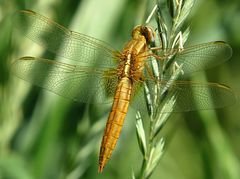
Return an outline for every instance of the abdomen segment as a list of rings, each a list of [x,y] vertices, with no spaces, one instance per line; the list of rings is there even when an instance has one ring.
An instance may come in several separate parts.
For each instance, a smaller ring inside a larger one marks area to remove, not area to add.
[[[113,151],[115,147],[121,131],[123,123],[127,113],[131,96],[132,88],[132,83],[130,79],[126,77],[123,77],[120,81],[118,85],[115,93],[114,100],[111,111],[109,115],[102,140],[100,151],[99,160],[99,167],[98,171],[101,173],[108,160],[111,156],[112,152]]]

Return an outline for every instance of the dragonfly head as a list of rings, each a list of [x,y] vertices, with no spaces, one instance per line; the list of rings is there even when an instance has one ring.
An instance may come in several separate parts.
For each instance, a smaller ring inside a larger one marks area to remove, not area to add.
[[[151,27],[147,26],[146,26],[139,25],[135,27],[132,32],[132,37],[135,39],[139,38],[139,36],[144,36],[146,40],[147,44],[150,44],[155,42],[155,37],[156,35],[154,31]]]

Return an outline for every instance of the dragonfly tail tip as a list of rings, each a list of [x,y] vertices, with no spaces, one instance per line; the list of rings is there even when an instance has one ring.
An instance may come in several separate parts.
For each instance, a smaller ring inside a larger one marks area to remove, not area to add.
[[[98,169],[98,173],[102,173],[104,167],[101,165],[99,165]]]

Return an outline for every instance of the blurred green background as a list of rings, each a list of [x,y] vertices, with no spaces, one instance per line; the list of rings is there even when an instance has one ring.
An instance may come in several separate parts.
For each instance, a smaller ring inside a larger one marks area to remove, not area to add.
[[[146,17],[145,13],[149,13],[155,1],[133,0],[71,0],[67,1],[61,0],[40,0],[36,1],[30,0],[0,0],[0,7],[0,178],[7,179],[41,179],[66,178],[70,179],[81,178],[87,179],[98,178],[108,179],[113,178],[117,179],[130,178],[132,170],[137,173],[141,165],[141,154],[138,148],[135,127],[135,117],[127,118],[122,134],[112,158],[101,175],[97,173],[98,156],[100,141],[111,104],[105,106],[93,105],[87,105],[70,101],[37,87],[17,78],[10,73],[10,65],[13,60],[25,55],[39,56],[48,55],[45,50],[24,37],[14,34],[11,16],[16,10],[25,9],[30,9],[50,18],[71,29],[97,38],[109,42],[117,49],[121,49],[128,39],[132,28],[143,21]],[[240,179],[240,103],[220,110],[200,111],[188,113],[174,114],[168,122],[162,134],[166,139],[165,154],[151,179],[174,179]],[[240,2],[236,0],[229,1],[225,0],[198,0],[195,5],[187,21],[192,26],[188,44],[195,44],[217,40],[223,40],[229,43],[233,49],[233,57],[227,62],[215,68],[195,74],[191,78],[197,81],[204,81],[219,82],[231,86],[240,96]]]

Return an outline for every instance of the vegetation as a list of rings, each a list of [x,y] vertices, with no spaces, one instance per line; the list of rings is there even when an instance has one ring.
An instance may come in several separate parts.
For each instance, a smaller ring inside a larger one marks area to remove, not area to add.
[[[86,34],[108,42],[115,48],[120,50],[130,37],[131,29],[138,24],[143,24],[157,1],[124,0],[120,1],[104,0],[70,1],[45,0],[35,1],[13,0],[1,0],[0,5],[0,178],[8,179],[65,178],[71,179],[80,178],[120,178],[130,178],[133,173],[137,175],[141,168],[142,156],[136,135],[135,118],[135,112],[131,111],[126,120],[120,140],[112,157],[102,174],[97,174],[98,156],[100,142],[111,104],[103,105],[88,105],[67,100],[17,78],[10,71],[11,63],[16,59],[23,56],[43,56],[54,60],[55,56],[23,36],[13,28],[12,15],[19,9],[30,9],[50,18],[72,30]],[[215,110],[173,114],[161,130],[160,137],[164,137],[164,143],[163,154],[152,174],[151,179],[157,178],[212,179],[240,179],[240,150],[239,146],[240,124],[238,120],[240,115],[239,104],[226,108]],[[195,81],[208,81],[224,83],[234,88],[237,95],[240,88],[239,77],[239,55],[240,39],[238,33],[239,16],[238,9],[238,1],[219,1],[215,0],[209,1],[196,1],[185,23],[191,29],[186,45],[195,44],[217,40],[223,40],[229,43],[233,49],[233,56],[229,62],[203,72],[196,73],[188,78]],[[141,121],[137,120],[137,127],[143,125],[147,130],[148,122],[143,117]],[[156,28],[157,24],[153,17],[150,24]],[[162,138],[159,145],[163,144]]]

